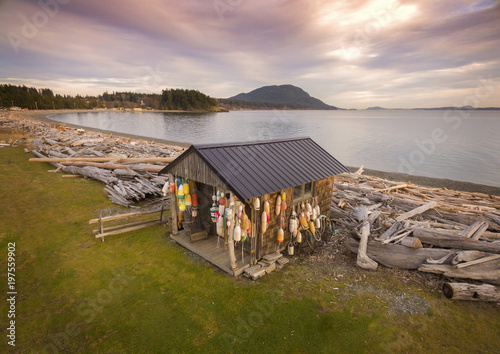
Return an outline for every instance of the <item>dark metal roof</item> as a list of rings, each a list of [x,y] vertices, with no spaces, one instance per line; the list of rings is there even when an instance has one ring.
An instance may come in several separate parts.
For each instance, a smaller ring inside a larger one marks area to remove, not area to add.
[[[348,171],[348,169],[309,137],[302,137],[276,140],[204,145],[193,145],[176,159],[162,170],[160,174],[166,173],[189,153],[196,152],[204,161],[236,195],[240,200],[244,200],[322,179]]]

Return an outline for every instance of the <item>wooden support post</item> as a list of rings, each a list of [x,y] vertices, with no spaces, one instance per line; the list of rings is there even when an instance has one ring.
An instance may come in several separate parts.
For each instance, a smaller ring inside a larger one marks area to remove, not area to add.
[[[231,266],[231,271],[232,269],[234,275],[236,276],[236,270],[238,269],[236,259],[235,253],[233,236],[234,226],[234,220],[231,220],[231,222],[230,226],[228,230],[228,243],[229,255]],[[230,192],[230,199],[229,203],[232,217],[234,218],[234,196],[232,192]]]
[[[254,208],[253,202],[251,202],[251,221],[252,225],[251,236],[251,266],[257,264],[257,223],[255,222],[257,213],[255,209]]]
[[[177,235],[178,233],[178,226],[177,205],[177,197],[175,194],[170,202],[171,208],[170,206],[172,220],[171,231],[172,235]],[[174,176],[171,174],[168,175],[170,183],[175,182]]]
[[[98,233],[103,234],[104,232],[104,230],[102,218],[102,210],[100,210],[99,219],[99,224],[100,232]],[[101,238],[101,241],[104,242],[104,238]]]

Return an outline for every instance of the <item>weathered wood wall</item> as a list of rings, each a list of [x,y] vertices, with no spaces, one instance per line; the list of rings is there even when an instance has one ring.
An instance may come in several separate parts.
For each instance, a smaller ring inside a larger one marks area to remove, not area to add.
[[[168,172],[172,174],[177,177],[182,177],[199,182],[212,186],[215,186],[224,190],[230,190],[227,186],[197,154],[193,152],[191,152],[180,161],[173,166]]]

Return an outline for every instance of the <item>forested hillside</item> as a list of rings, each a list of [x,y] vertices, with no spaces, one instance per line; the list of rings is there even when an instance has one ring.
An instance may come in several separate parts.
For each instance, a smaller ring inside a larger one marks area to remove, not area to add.
[[[212,110],[217,108],[218,104],[216,100],[196,90],[178,89],[169,89],[163,90],[161,94],[151,94],[131,92],[116,92],[108,93],[107,91],[98,96],[75,96],[54,94],[52,90],[46,88],[42,89],[31,87],[2,84],[0,87],[0,108],[20,107],[21,108],[45,110],[50,109],[69,109],[122,108],[129,109],[136,108],[170,110]]]

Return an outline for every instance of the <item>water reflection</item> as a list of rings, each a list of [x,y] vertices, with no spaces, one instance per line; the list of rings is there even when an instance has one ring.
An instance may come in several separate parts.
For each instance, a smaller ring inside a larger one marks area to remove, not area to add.
[[[354,166],[364,165],[370,168],[388,171],[398,171],[427,176],[453,179],[500,186],[500,157],[498,153],[500,145],[496,135],[500,128],[500,111],[469,111],[470,118],[461,122],[460,127],[443,120],[444,111],[401,111],[234,111],[227,113],[162,113],[104,112],[55,115],[51,119],[83,126],[186,143],[215,143],[239,141],[250,141],[303,136],[310,136],[344,164]]]

